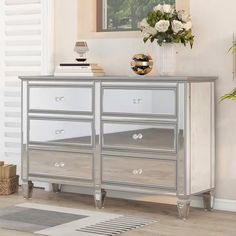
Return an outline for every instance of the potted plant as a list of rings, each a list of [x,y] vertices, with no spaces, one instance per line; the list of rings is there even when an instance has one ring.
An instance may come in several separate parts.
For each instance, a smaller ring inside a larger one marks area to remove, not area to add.
[[[220,101],[227,100],[225,99],[229,100],[236,101],[236,88],[234,88],[231,92],[226,94],[222,96],[221,95]],[[230,46],[229,52],[235,53],[236,51],[236,40],[231,47]]]
[[[167,4],[160,4],[155,6],[152,11],[148,13],[147,17],[142,20],[139,26],[140,29],[143,34],[143,40],[146,44],[147,41],[154,42],[155,40],[160,47],[158,54],[159,60],[157,61],[158,73],[162,75],[166,75],[173,74],[175,69],[175,61],[171,62],[171,60],[175,60],[175,53],[176,55],[175,46],[176,43],[182,43],[185,47],[188,43],[192,49],[194,38],[192,31],[192,24],[190,16],[186,11],[182,10],[177,11],[174,6]],[[170,55],[170,57],[167,56]]]

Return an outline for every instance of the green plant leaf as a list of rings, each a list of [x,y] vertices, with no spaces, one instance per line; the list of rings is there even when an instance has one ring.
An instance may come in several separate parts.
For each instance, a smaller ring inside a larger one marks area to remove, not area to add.
[[[231,91],[231,92],[224,95],[220,97],[220,101],[227,100],[229,100],[236,101],[236,87],[235,89]]]
[[[230,52],[233,52],[231,53],[236,52],[236,42],[234,42],[232,46],[229,48],[228,52],[232,51]]]

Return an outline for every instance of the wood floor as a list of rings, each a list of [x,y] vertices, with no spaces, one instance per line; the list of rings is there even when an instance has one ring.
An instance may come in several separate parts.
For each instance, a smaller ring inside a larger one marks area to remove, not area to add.
[[[123,235],[126,236],[202,236],[236,236],[236,213],[224,212],[219,211],[207,212],[201,209],[197,209],[191,208],[190,217],[187,221],[182,221],[177,218],[177,214],[176,207],[172,205],[168,205],[142,202],[124,200],[110,199],[106,199],[106,208],[102,210],[107,212],[114,213],[128,214],[132,215],[145,217],[158,220],[158,223],[136,230],[131,231]],[[34,192],[33,199],[29,200],[24,200],[21,195],[21,191],[17,194],[9,196],[0,196],[0,208],[4,208],[28,201],[36,203],[78,208],[88,210],[94,210],[93,199],[91,196],[63,193],[58,194],[45,192],[39,189],[35,189]],[[33,236],[33,234],[3,229],[0,229],[0,236]]]

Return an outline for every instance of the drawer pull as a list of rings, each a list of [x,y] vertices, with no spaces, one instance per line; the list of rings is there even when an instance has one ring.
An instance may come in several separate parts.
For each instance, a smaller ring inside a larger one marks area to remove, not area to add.
[[[139,133],[138,136],[139,139],[141,140],[143,137],[142,133]]]
[[[60,167],[60,165],[57,161],[54,165],[56,167]]]
[[[63,129],[59,129],[61,130],[55,130],[55,134],[60,135],[58,134],[62,134],[66,131]]]
[[[60,162],[60,167],[62,167],[62,169],[65,165],[65,163],[64,162]]]
[[[143,171],[142,169],[134,169],[132,172],[133,175],[142,175]]]
[[[65,98],[63,97],[55,97],[55,101],[58,102],[64,101]]]
[[[133,99],[133,104],[138,104],[142,103],[143,99],[139,98],[135,98],[137,99]]]
[[[57,162],[53,165],[58,168],[61,167],[63,168],[65,165],[65,163],[63,162],[58,162],[60,163]]]
[[[143,139],[143,137],[142,133],[138,133],[140,134],[133,134],[132,137],[134,140],[139,140]]]

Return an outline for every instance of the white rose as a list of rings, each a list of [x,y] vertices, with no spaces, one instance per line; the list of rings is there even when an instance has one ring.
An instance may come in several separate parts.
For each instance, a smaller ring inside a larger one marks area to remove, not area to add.
[[[170,22],[167,20],[162,20],[158,21],[155,25],[155,29],[159,32],[166,32],[168,29],[170,25]]]
[[[147,27],[149,26],[149,25],[146,18],[144,18],[139,24],[139,28],[142,30]]]
[[[178,11],[178,18],[183,21],[186,22],[190,21],[190,16],[186,11],[182,10],[180,11]]]
[[[179,20],[174,20],[172,24],[172,30],[175,31],[173,32],[177,34],[179,32],[183,29],[183,25],[182,22],[178,21]]]
[[[164,4],[163,7],[163,11],[166,13],[171,13],[173,8],[172,7],[172,6],[168,4]]]
[[[143,34],[146,35],[152,35],[153,36],[157,34],[157,30],[153,27],[150,26],[146,27],[143,29]]]
[[[190,21],[188,22],[184,24],[183,23],[183,28],[188,31],[189,30],[192,28],[192,22]]]
[[[163,5],[159,4],[152,9],[155,11],[161,11],[162,13],[163,9]]]
[[[147,33],[148,32],[142,31],[142,34],[143,38],[147,38],[151,35]]]

